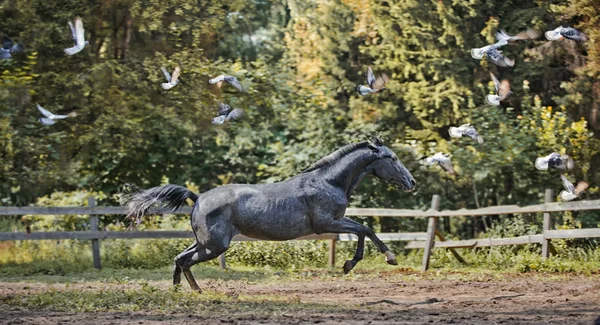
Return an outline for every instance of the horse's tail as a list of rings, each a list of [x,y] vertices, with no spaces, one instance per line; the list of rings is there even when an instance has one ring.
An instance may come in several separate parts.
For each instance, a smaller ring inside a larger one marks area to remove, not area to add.
[[[178,185],[169,184],[163,186],[157,187],[127,195],[124,199],[123,205],[125,206],[128,219],[135,220],[138,225],[141,221],[143,216],[148,215],[152,208],[152,213],[161,214],[169,211],[174,211],[182,207],[188,198],[195,202],[199,196],[186,188]]]

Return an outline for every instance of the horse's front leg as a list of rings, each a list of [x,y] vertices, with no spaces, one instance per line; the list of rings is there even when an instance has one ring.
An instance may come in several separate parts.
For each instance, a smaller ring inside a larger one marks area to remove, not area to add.
[[[353,259],[347,261],[344,265],[344,272],[347,273],[354,268],[355,265],[363,258],[364,250],[364,242],[365,236],[370,238],[378,248],[380,252],[386,256],[386,263],[393,265],[398,265],[396,260],[394,254],[390,252],[388,247],[378,238],[373,230],[365,226],[346,217],[342,217],[344,218],[332,220],[321,229],[319,229],[319,233],[351,233],[358,236],[358,241],[357,250]]]

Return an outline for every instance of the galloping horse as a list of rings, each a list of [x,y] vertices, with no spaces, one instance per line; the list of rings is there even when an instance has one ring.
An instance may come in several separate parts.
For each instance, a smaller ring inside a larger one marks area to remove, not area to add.
[[[128,217],[138,221],[152,209],[157,214],[180,208],[188,198],[195,202],[191,214],[191,225],[196,238],[193,244],[175,258],[172,283],[179,284],[183,273],[193,290],[201,291],[190,270],[191,266],[217,257],[228,249],[232,238],[238,234],[264,240],[285,241],[312,234],[333,233],[351,233],[358,236],[357,250],[352,260],[347,260],[342,268],[346,274],[363,258],[365,236],[371,239],[385,257],[388,264],[397,265],[395,257],[371,229],[344,216],[351,194],[366,174],[372,173],[378,178],[391,183],[406,191],[412,191],[416,185],[414,178],[399,160],[394,152],[384,145],[379,138],[347,145],[326,156],[298,175],[278,183],[250,185],[240,184],[225,185],[198,195],[181,186],[171,184],[153,188],[133,194],[126,203]]]

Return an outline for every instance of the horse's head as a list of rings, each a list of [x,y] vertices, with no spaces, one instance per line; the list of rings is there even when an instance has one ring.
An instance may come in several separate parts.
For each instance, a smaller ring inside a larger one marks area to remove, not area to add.
[[[394,152],[383,144],[382,140],[378,138],[374,138],[369,147],[377,156],[377,159],[370,165],[375,176],[383,180],[391,183],[399,187],[405,191],[411,191],[415,189],[416,183],[412,175],[400,161]]]

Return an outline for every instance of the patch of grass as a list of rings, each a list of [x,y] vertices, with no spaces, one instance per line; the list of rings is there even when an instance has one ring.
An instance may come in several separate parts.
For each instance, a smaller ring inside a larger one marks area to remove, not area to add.
[[[238,316],[248,313],[253,315],[268,314],[308,310],[312,312],[344,311],[344,308],[336,305],[300,303],[297,298],[265,295],[246,295],[234,293],[230,294],[207,290],[201,294],[176,286],[169,289],[161,289],[150,284],[142,282],[137,288],[97,290],[92,291],[67,289],[63,290],[50,289],[44,292],[3,298],[3,303],[12,306],[24,307],[30,310],[47,310],[79,313],[111,311],[130,312],[143,311],[153,313],[175,312],[190,313],[198,315],[219,313],[223,314],[234,313]]]

